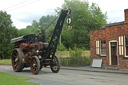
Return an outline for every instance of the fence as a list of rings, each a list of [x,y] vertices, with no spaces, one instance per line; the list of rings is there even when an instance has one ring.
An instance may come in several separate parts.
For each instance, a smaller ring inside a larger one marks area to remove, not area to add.
[[[70,52],[68,51],[57,51],[56,54],[56,56],[61,57],[70,57]],[[82,51],[81,57],[82,55],[82,57],[86,56],[90,56],[90,50],[85,50],[87,51]]]
[[[68,57],[64,58],[60,58],[61,64],[63,66],[85,66],[90,64],[90,58],[88,57],[89,58],[85,57]]]

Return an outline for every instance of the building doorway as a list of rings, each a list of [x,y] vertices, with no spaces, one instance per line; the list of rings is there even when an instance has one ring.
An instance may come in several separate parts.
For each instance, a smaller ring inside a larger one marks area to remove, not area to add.
[[[111,65],[117,65],[117,42],[111,42]]]

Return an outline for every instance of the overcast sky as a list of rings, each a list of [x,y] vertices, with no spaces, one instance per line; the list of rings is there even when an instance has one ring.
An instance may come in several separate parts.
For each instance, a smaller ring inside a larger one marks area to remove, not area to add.
[[[6,12],[11,15],[11,18],[13,22],[13,25],[17,27],[19,29],[24,28],[28,25],[32,25],[31,24],[33,20],[37,20],[38,21],[41,17],[42,16],[47,15],[51,15],[55,14],[55,10],[54,9],[58,8],[56,7],[61,7],[61,6],[64,2],[64,0],[0,0],[0,10],[8,11]],[[97,3],[103,12],[103,13],[107,12],[108,19],[107,20],[108,23],[113,22],[117,22],[124,21],[124,9],[127,9],[128,7],[127,2],[128,4],[128,0],[88,0],[90,3],[91,4],[92,2]]]

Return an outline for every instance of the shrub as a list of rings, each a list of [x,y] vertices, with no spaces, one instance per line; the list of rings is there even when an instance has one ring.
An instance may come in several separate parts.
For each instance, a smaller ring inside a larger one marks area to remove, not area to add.
[[[62,44],[60,45],[58,45],[57,48],[58,51],[66,51],[68,49]]]
[[[85,59],[86,65],[90,65],[90,56],[86,56],[86,61]]]
[[[82,51],[80,48],[78,48],[75,46],[72,51],[72,49],[69,49],[70,55],[70,57],[81,57]]]

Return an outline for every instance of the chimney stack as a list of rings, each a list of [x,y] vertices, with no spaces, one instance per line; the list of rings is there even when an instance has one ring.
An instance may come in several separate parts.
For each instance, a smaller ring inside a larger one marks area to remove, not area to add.
[[[125,23],[128,23],[128,9],[125,9],[124,11]]]
[[[41,31],[42,35],[42,42],[45,42],[45,29],[44,27]]]

